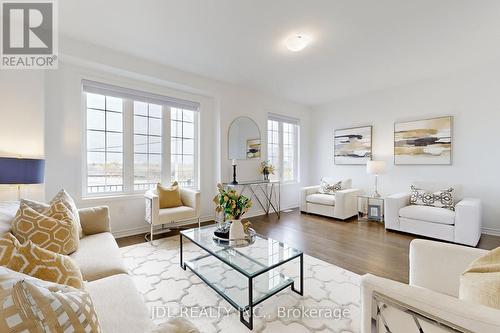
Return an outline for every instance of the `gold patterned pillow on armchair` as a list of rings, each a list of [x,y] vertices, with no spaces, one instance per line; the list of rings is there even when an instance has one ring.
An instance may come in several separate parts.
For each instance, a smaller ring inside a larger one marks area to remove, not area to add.
[[[12,224],[12,232],[21,243],[31,241],[35,244],[41,247],[60,254],[70,254],[77,250],[79,243],[78,229],[74,225],[75,221],[73,215],[62,201],[56,201],[43,213],[38,212],[31,208],[27,205],[22,203]]]

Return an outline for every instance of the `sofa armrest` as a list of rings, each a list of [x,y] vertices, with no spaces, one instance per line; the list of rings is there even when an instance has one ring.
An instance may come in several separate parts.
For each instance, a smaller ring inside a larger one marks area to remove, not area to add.
[[[500,331],[500,311],[496,309],[477,304],[472,304],[450,296],[427,289],[408,285],[387,279],[368,274],[361,278],[361,297],[362,333],[371,333],[372,318],[376,317],[374,310],[373,294],[376,292],[384,297],[388,297],[416,312],[463,328],[475,332],[491,333]],[[388,325],[393,333],[417,331],[412,317],[408,317],[407,313],[394,308],[389,309],[385,308],[383,313]],[[404,327],[407,322],[409,327]]]
[[[150,224],[154,225],[158,225],[159,223],[159,196],[151,190],[149,190],[144,194],[145,210],[145,221]]]
[[[358,203],[358,196],[364,192],[359,189],[349,188],[351,189],[340,190],[335,192],[335,214],[334,212],[336,218],[345,219],[353,216],[358,213],[357,201]]]
[[[455,205],[455,210],[456,214],[455,219],[455,242],[471,246],[476,246],[481,236],[482,228],[482,207],[480,199],[466,198]]]
[[[489,251],[454,244],[418,239],[414,239],[410,245],[410,266],[409,279],[410,285],[417,286],[433,290],[440,293],[446,294],[451,296],[458,297],[460,276],[473,261]]]
[[[385,200],[384,214],[385,228],[387,229],[400,230],[399,213],[400,209],[408,205],[409,205],[410,193],[398,193],[387,196]]]
[[[79,215],[80,221],[84,235],[90,235],[105,232],[111,232],[109,210],[108,206],[101,206],[99,207],[95,207],[79,209]]]
[[[189,189],[181,188],[180,192],[181,194],[181,200],[183,204],[184,205],[192,208],[196,210],[196,218],[200,217],[200,192],[198,191]]]
[[[301,188],[300,193],[300,210],[304,212],[307,212],[307,204],[306,197],[311,194],[314,194],[319,192],[320,186],[318,185],[314,186],[305,187]]]

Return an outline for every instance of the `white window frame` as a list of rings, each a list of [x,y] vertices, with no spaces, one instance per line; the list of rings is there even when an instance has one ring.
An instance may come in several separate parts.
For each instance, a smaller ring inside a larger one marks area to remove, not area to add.
[[[279,149],[278,158],[278,165],[274,165],[278,170],[279,178],[282,182],[287,183],[295,183],[300,182],[300,162],[300,121],[295,118],[284,116],[272,113],[268,113],[268,120],[274,121],[278,122],[278,145]],[[294,125],[294,139],[295,143],[293,149],[294,158],[293,163],[293,179],[283,179],[284,160],[283,125],[285,123]],[[267,151],[269,155],[269,138],[268,139]],[[267,130],[267,135],[269,136],[269,126]]]
[[[161,179],[162,183],[170,184],[171,178],[171,160],[170,156],[171,144],[171,108],[175,107],[195,112],[194,113],[194,184],[190,188],[199,189],[199,156],[200,152],[199,141],[199,103],[182,100],[176,98],[158,95],[86,80],[82,80],[82,101],[83,117],[82,156],[82,198],[105,197],[114,197],[143,194],[146,190],[134,190],[134,113],[133,104],[134,100],[155,104],[162,104],[162,156]],[[123,102],[123,107],[122,111],[123,119],[122,135],[123,141],[123,190],[110,192],[88,192],[87,136],[87,92],[108,96],[122,98]]]

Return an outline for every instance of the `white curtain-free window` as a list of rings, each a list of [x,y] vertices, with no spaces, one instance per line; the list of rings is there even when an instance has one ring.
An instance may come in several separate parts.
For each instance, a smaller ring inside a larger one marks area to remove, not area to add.
[[[299,141],[300,127],[298,119],[283,116],[274,114],[269,114],[268,119],[268,158],[271,164],[276,167],[275,175],[285,182],[291,182],[298,181],[299,176],[299,172],[298,168],[299,164]]]
[[[83,187],[83,196],[122,194],[142,192],[153,187],[159,182],[168,183],[175,180],[185,187],[198,187],[198,103],[176,99],[89,81],[83,81],[83,97],[86,115],[86,129]]]

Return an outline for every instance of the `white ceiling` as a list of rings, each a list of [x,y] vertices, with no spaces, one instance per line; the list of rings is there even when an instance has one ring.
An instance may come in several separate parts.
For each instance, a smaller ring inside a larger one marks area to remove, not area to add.
[[[60,10],[59,20],[61,34],[79,40],[103,46],[204,76],[258,89],[291,100],[310,105],[317,105],[340,97],[358,94],[442,74],[462,68],[497,59],[500,54],[500,0],[234,0],[64,0],[58,2]],[[303,52],[293,53],[284,49],[283,40],[291,32],[307,33],[313,37],[313,42]]]

